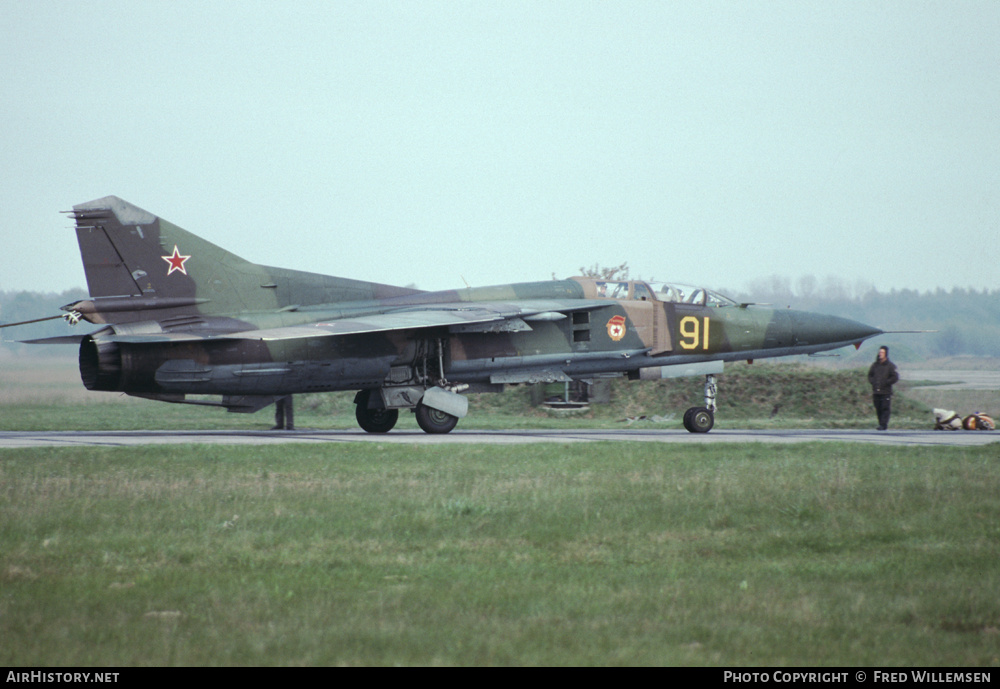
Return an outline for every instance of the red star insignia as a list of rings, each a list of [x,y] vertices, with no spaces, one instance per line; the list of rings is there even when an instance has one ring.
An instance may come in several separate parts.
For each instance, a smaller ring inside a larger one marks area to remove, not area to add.
[[[186,276],[187,274],[184,264],[190,257],[189,255],[180,255],[178,249],[176,244],[173,249],[173,255],[160,257],[170,265],[167,274],[168,276],[175,271],[179,271]]]

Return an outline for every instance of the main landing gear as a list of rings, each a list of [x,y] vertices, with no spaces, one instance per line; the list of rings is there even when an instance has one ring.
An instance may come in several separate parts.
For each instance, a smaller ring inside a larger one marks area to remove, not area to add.
[[[398,409],[373,409],[368,407],[370,396],[373,390],[361,390],[356,397],[356,418],[359,425],[364,431],[371,433],[388,433],[397,423],[399,413]]]
[[[400,409],[410,409],[415,415],[418,424],[423,431],[430,434],[443,434],[451,432],[468,411],[468,399],[458,393],[469,388],[466,384],[455,385],[449,384],[444,375],[447,344],[443,339],[418,341],[412,366],[397,366],[391,370],[382,387],[361,390],[355,395],[356,417],[359,426],[365,431],[371,433],[387,433],[397,424]]]
[[[440,410],[435,409],[420,403],[414,410],[417,422],[421,429],[427,433],[434,434],[442,434],[447,433],[454,429],[458,422],[458,417],[452,415]]]
[[[706,433],[714,427],[714,414],[717,408],[715,403],[717,394],[715,375],[710,374],[706,376],[704,389],[705,401],[705,407],[691,407],[685,413],[683,419],[683,425],[690,433]]]
[[[379,389],[367,389],[359,391],[355,397],[355,411],[358,424],[365,431],[371,433],[387,433],[397,424],[400,409],[410,409],[415,415],[417,423],[424,432],[431,434],[447,434],[456,427],[458,420],[466,415],[468,410],[468,399],[453,390],[437,387],[423,388],[415,386],[396,386]]]

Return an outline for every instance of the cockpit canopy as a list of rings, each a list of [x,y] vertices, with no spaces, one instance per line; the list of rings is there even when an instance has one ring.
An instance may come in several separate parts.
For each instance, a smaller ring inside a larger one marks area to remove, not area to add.
[[[578,277],[573,279],[583,284],[587,298],[604,298],[640,301],[658,301],[714,307],[739,306],[737,302],[717,292],[704,288],[675,283],[655,281],[625,280],[608,280]]]
[[[738,306],[737,302],[715,291],[699,287],[694,287],[677,283],[655,282],[647,284],[653,289],[656,298],[661,301],[705,305],[714,307],[731,306]]]

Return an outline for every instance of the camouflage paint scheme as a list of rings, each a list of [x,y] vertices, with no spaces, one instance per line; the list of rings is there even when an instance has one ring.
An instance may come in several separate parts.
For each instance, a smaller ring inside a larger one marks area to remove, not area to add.
[[[368,431],[383,432],[393,427],[398,409],[414,408],[425,431],[449,432],[468,407],[461,391],[501,391],[505,385],[617,376],[639,379],[708,374],[721,372],[721,362],[819,352],[861,342],[882,332],[875,328],[842,318],[735,303],[706,290],[681,290],[637,281],[610,281],[582,278],[432,292],[258,265],[247,261],[115,196],[74,206],[73,215],[91,298],[64,307],[70,318],[104,326],[80,338],[80,373],[87,389],[114,391],[171,402],[221,405],[232,411],[257,411],[285,394],[357,389],[358,421]],[[221,402],[190,399],[189,395],[220,395]]]

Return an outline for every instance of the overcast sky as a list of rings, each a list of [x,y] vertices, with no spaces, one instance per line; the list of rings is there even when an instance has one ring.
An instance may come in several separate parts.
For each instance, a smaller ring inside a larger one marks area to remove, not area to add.
[[[431,289],[569,277],[582,266],[628,263],[634,275],[739,289],[770,275],[833,277],[879,289],[1000,288],[1000,2],[694,2],[500,2],[88,1],[0,0],[0,240],[0,290],[56,291],[85,285],[72,223],[58,211],[114,194],[257,263]]]

